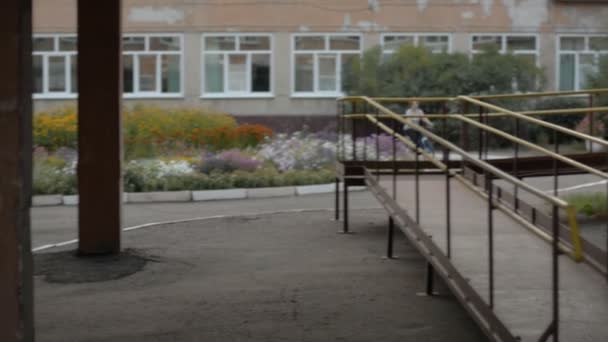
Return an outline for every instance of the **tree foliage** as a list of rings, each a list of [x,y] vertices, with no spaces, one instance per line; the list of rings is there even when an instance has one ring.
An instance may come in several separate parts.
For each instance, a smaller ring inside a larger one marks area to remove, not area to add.
[[[597,70],[598,72],[588,76],[587,87],[591,89],[601,89],[608,88],[608,56],[602,56],[599,61]],[[599,101],[601,105],[608,105],[608,95],[599,95]]]
[[[343,71],[343,89],[350,95],[358,95],[392,97],[437,96],[450,96],[462,94],[484,94],[533,91],[540,89],[544,81],[543,72],[531,60],[511,54],[500,54],[497,50],[489,48],[471,58],[464,53],[447,53],[435,54],[423,47],[404,46],[391,55],[384,55],[379,47],[369,49],[346,65]]]

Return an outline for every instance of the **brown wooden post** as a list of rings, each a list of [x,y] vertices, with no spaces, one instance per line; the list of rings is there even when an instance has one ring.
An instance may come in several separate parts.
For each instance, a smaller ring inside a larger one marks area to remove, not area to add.
[[[79,163],[78,167],[79,193],[79,253],[84,255],[92,254],[120,253],[122,179],[121,175],[122,153],[121,120],[122,75],[121,64],[121,0],[92,1],[88,0],[78,0],[78,83],[79,87],[78,110],[79,131],[78,136]]]
[[[0,40],[3,46],[0,55],[0,245],[0,341],[12,342],[17,341],[34,341],[33,317],[33,300],[32,263],[30,233],[30,217],[32,162],[32,71],[32,42],[31,23],[32,0],[5,0],[0,3]]]

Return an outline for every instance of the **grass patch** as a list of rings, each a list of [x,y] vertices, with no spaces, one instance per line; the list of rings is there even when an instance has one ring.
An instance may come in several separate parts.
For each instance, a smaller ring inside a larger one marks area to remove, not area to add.
[[[595,217],[599,216],[604,217],[608,216],[608,203],[606,194],[602,192],[597,192],[593,193],[582,193],[569,195],[564,197],[565,200],[576,208],[578,212],[583,214],[589,217]]]

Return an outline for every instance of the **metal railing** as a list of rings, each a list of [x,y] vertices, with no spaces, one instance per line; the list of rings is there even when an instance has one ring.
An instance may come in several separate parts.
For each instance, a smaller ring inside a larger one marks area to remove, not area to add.
[[[490,99],[497,98],[524,98],[544,96],[566,96],[586,94],[590,96],[608,93],[608,89],[594,89],[582,91],[518,94],[469,97],[463,96],[456,97],[424,98],[420,97],[408,98],[383,98],[373,99],[374,102],[382,101],[403,102],[417,101],[422,102],[434,102],[457,101],[462,100],[479,106],[481,114],[447,114],[409,115],[408,118],[418,118],[423,117],[431,119],[459,120],[464,124],[470,125],[479,129],[479,159],[482,159],[485,144],[485,152],[487,157],[487,142],[482,145],[482,132],[486,134],[484,140],[487,140],[487,133],[491,133],[514,143],[513,170],[517,178],[519,155],[519,145],[538,151],[554,159],[554,195],[558,197],[558,179],[559,175],[558,168],[560,162],[580,170],[599,177],[604,180],[608,180],[608,174],[597,169],[563,156],[559,152],[559,142],[557,138],[558,132],[589,142],[597,144],[608,148],[608,143],[604,140],[535,118],[529,116],[553,115],[557,114],[578,115],[585,114],[589,115],[600,112],[608,112],[608,107],[598,107],[567,109],[532,111],[519,113],[477,100],[476,98]],[[522,119],[553,130],[554,152],[519,138],[519,121]],[[581,261],[583,257],[576,211],[573,207],[565,208],[567,213],[573,249],[572,255],[575,260]],[[488,117],[513,117],[515,121],[515,136],[494,128],[486,124]],[[356,103],[363,101],[364,97],[347,97],[339,100]],[[359,119],[364,118],[364,114],[356,114],[344,116],[348,119]],[[518,206],[517,195],[520,186],[514,185],[514,192],[516,211]],[[393,118],[393,115],[384,114],[375,116],[382,119]],[[484,113],[482,109],[491,109],[497,111],[494,113]],[[547,239],[550,238],[545,234],[539,234]],[[592,96],[589,103],[593,104]],[[476,117],[477,121],[470,119]]]
[[[553,151],[521,139],[517,133],[513,135],[497,129],[487,124],[487,117],[513,117],[518,127],[519,120],[533,123],[560,133],[608,147],[608,142],[598,138],[571,130],[533,117],[559,114],[580,115],[595,112],[608,112],[608,107],[597,107],[520,112],[516,112],[479,100],[480,99],[556,96],[579,94],[599,94],[608,93],[607,89],[575,92],[562,92],[470,97],[465,96],[434,98],[391,98],[345,97],[338,100],[339,160],[347,161],[344,135],[350,123],[352,142],[352,161],[359,160],[357,149],[357,122],[361,120],[370,123],[375,130],[376,159],[380,161],[379,134],[384,133],[392,138],[392,164],[389,171],[392,175],[392,199],[397,202],[397,178],[398,172],[395,143],[400,142],[414,153],[414,169],[415,223],[420,225],[420,194],[421,156],[445,175],[446,207],[446,239],[445,254],[448,259],[452,258],[451,223],[451,179],[454,178],[474,193],[487,201],[488,221],[488,304],[491,309],[494,305],[494,211],[499,210],[551,243],[552,303],[552,321],[540,339],[545,340],[552,336],[554,341],[559,340],[559,253],[568,252],[574,260],[581,261],[583,257],[576,209],[566,201],[558,197],[557,180],[560,162],[608,181],[608,174],[560,154],[558,141],[554,137],[555,147]],[[410,119],[419,117],[443,121],[443,133],[446,134],[447,120],[459,120],[461,124],[475,127],[486,134],[490,133],[514,143],[537,151],[553,159],[555,193],[551,195],[526,183],[517,176],[518,148],[515,148],[514,175],[494,166],[482,158],[482,146],[477,157],[472,156],[469,152]],[[521,189],[551,206],[551,229],[548,234],[517,212],[517,194]],[[443,103],[443,114],[403,116],[395,113],[379,102],[405,103],[410,101]],[[515,209],[501,202],[494,189],[493,180],[500,180],[514,186]],[[481,114],[447,114],[447,102],[462,102],[479,106]],[[484,187],[480,189],[462,174],[466,163],[483,171],[485,182]],[[571,246],[564,244],[560,239],[559,210],[565,210],[570,231]],[[444,154],[440,157],[423,149],[420,143],[423,136],[441,147]],[[414,141],[400,133],[398,128],[405,124],[418,135]],[[459,169],[450,167],[451,154],[460,155],[462,165]],[[381,163],[376,163],[376,170],[368,170],[370,176],[375,175],[377,182],[382,172]],[[388,256],[392,254],[392,230],[389,230]],[[362,162],[370,161],[366,154],[368,147],[364,144]],[[494,113],[484,113],[492,109]],[[364,126],[366,137],[368,129]]]

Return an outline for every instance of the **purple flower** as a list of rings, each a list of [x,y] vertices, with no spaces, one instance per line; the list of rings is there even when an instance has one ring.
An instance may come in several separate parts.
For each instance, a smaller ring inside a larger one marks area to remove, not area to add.
[[[236,170],[249,171],[255,171],[262,163],[262,162],[241,152],[240,150],[232,149],[233,150],[228,150],[211,157],[203,157],[200,169],[204,173],[211,173],[212,171],[227,172],[231,172]]]

